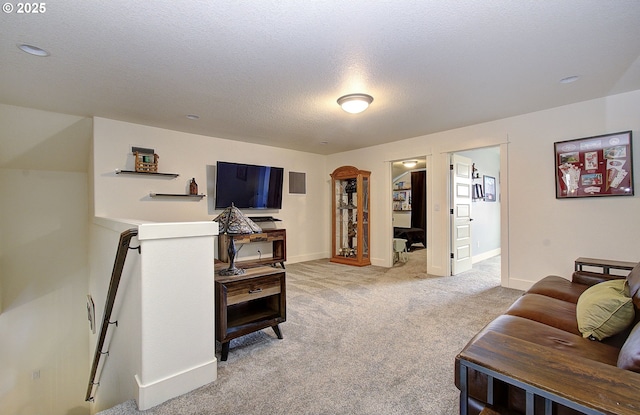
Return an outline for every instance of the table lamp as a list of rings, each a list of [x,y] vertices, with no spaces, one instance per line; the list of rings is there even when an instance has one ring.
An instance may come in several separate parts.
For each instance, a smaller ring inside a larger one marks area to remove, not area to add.
[[[225,209],[213,220],[219,223],[219,234],[237,235],[244,234],[260,233],[263,231],[257,224],[247,217],[237,208],[233,204]],[[227,250],[230,262],[228,268],[219,271],[219,275],[223,276],[240,275],[244,273],[244,269],[237,268],[235,265],[235,257],[237,253],[234,238],[230,236]]]

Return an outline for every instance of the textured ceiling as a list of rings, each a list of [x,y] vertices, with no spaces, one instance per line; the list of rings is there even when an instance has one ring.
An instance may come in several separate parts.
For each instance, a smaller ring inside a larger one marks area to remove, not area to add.
[[[379,144],[619,93],[640,89],[640,3],[636,0],[579,0],[337,1],[237,0],[197,1],[154,0],[145,2],[70,0],[46,3],[46,12],[39,14],[0,13],[0,103],[83,116],[97,116],[206,135],[326,154]],[[338,96],[359,92],[374,96],[373,106],[360,115],[344,113],[335,102]],[[50,51],[50,56],[41,59],[23,53],[15,46],[24,42]],[[561,85],[560,78],[579,74],[579,81]],[[187,120],[186,114],[199,114],[200,120]]]

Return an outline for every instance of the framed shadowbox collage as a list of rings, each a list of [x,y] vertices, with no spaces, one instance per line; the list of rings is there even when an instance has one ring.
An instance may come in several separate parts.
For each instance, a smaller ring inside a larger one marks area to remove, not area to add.
[[[556,176],[556,199],[607,196],[633,196],[634,192],[633,184],[632,135],[631,131],[622,132],[559,142],[554,143]]]

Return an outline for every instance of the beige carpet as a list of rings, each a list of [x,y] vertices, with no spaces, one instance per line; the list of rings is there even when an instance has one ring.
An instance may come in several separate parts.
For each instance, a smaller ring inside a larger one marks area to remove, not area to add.
[[[258,414],[458,414],[458,391],[454,385],[454,358],[472,336],[497,315],[501,314],[522,292],[499,287],[499,256],[475,265],[473,270],[455,277],[435,277],[425,274],[426,249],[410,252],[408,263],[398,263],[391,269],[371,266],[361,268],[335,264],[322,260],[287,265],[287,321],[280,326],[285,339],[279,341],[270,328],[232,341],[228,361],[219,363],[217,381],[144,412],[137,411],[134,401],[125,402],[99,415],[151,414],[155,415]]]

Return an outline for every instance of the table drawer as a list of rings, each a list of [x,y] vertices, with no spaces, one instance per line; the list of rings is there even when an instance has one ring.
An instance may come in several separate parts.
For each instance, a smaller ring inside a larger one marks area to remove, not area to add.
[[[226,284],[227,294],[227,306],[274,295],[281,293],[281,279],[277,276],[269,278],[262,278],[256,281],[241,281],[237,283],[230,284]]]

